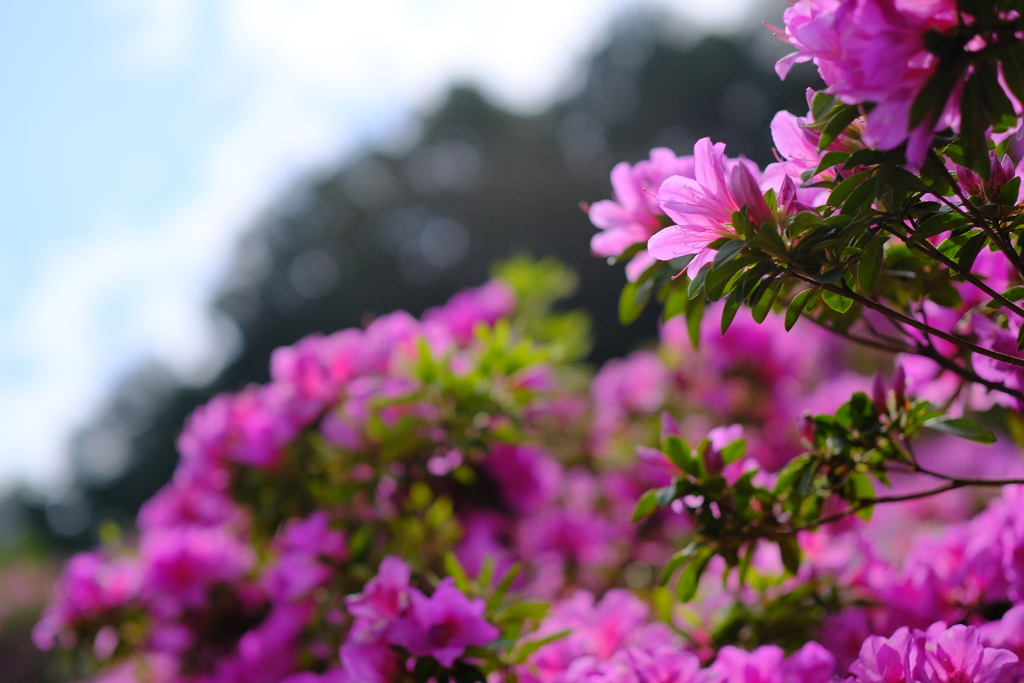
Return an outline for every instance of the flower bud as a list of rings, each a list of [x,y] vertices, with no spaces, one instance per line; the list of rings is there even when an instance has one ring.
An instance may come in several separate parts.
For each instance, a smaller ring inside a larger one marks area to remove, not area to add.
[[[893,389],[895,396],[895,401],[897,406],[902,406],[906,399],[906,374],[902,365],[897,364],[893,376]]]
[[[885,381],[880,372],[876,372],[873,379],[871,398],[877,414],[882,415],[888,414],[887,389]]]
[[[805,412],[799,419],[798,428],[799,433],[802,439],[809,444],[813,444],[815,439],[815,423],[810,414]]]
[[[681,436],[681,431],[678,424],[672,416],[667,411],[663,411],[661,414],[660,426],[661,430],[661,440],[663,440],[670,435]]]
[[[706,470],[710,476],[716,476],[721,474],[724,468],[724,460],[721,451],[714,446],[709,444],[704,455],[704,462]]]

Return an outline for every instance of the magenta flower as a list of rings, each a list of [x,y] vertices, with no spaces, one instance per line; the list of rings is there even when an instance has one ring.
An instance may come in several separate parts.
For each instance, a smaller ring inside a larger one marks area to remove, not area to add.
[[[376,577],[367,582],[362,593],[347,597],[345,603],[351,615],[356,618],[357,623],[353,630],[364,641],[376,636],[389,622],[405,614],[409,607],[410,601],[409,595],[411,570],[405,562],[393,556],[387,556],[381,563]]]
[[[687,268],[691,277],[714,258],[715,251],[708,246],[720,237],[737,237],[732,225],[734,213],[746,205],[749,219],[756,225],[774,220],[754,174],[761,176],[757,166],[745,159],[729,159],[724,155],[725,143],[712,144],[709,138],[703,138],[694,146],[694,178],[674,176],[665,181],[658,193],[658,201],[664,211],[675,223],[652,236],[648,242],[648,249],[653,257],[659,260],[668,260],[687,255],[696,255]],[[779,209],[784,215],[807,207],[797,202],[795,183],[786,175],[777,191]]]
[[[473,338],[474,327],[478,324],[493,326],[498,319],[508,317],[513,313],[516,303],[515,294],[507,284],[496,280],[492,280],[480,287],[463,291],[455,295],[443,306],[426,310],[422,316],[425,326],[440,326],[460,344],[465,345]]]
[[[124,606],[137,597],[141,587],[142,573],[138,562],[128,559],[108,561],[98,552],[76,554],[68,563],[63,572],[57,600],[47,608],[41,620],[32,631],[33,642],[40,648],[46,650],[53,648],[60,630],[79,621],[101,618],[106,613]]]
[[[217,583],[230,583],[240,578],[252,568],[256,560],[254,549],[223,529],[217,528],[180,527],[152,531],[143,536],[140,547],[144,576],[142,598],[158,611],[175,616],[183,608],[195,608],[205,604],[208,588]]]
[[[617,164],[612,172],[613,199],[595,202],[589,209],[589,216],[592,223],[603,231],[594,235],[591,241],[591,250],[598,256],[617,257],[633,245],[646,243],[648,239],[664,227],[663,222],[664,213],[655,196],[664,181],[669,177],[680,175],[692,178],[694,162],[691,156],[678,157],[668,148],[656,148],[651,150],[649,159],[632,166],[625,162]],[[629,280],[633,281],[656,260],[643,249],[631,260],[626,269]]]
[[[950,127],[958,131],[960,87],[956,87],[933,121],[925,120],[912,130],[909,125],[911,104],[938,65],[938,58],[925,48],[924,35],[930,31],[944,32],[957,26],[957,8],[953,0],[926,0],[914,3],[891,0],[801,0],[784,13],[785,30],[776,33],[796,48],[796,52],[780,60],[775,69],[783,79],[796,62],[814,61],[832,93],[848,104],[872,102],[876,105],[868,115],[864,139],[869,146],[884,150],[891,149],[908,140],[907,161],[916,166],[922,162],[935,132]]]
[[[471,600],[455,587],[452,578],[445,578],[438,586],[429,599],[416,589],[409,590],[410,606],[406,615],[389,626],[386,632],[386,638],[389,643],[402,647],[417,656],[432,656],[445,667],[451,667],[458,658],[464,654],[466,647],[485,645],[499,637],[499,631],[484,618],[485,602],[480,598]]]
[[[484,468],[497,484],[502,500],[516,514],[526,514],[534,512],[542,506],[551,502],[557,493],[561,481],[562,473],[561,466],[547,453],[539,449],[524,445],[497,444],[483,463]]]
[[[914,667],[916,663],[917,647],[913,636],[907,628],[899,628],[889,639],[873,635],[868,637],[862,645],[858,659],[848,669],[858,683],[904,683],[914,680]]]
[[[400,672],[394,651],[385,642],[359,643],[350,638],[340,649],[340,657],[346,677],[343,683],[391,683],[399,678]]]
[[[1007,650],[984,647],[977,628],[958,624],[947,629],[941,622],[929,628],[922,654],[922,669],[927,683],[994,683],[999,680],[1003,670],[1016,665],[1019,660],[1016,655]]]
[[[989,153],[990,161],[990,175],[987,181],[973,171],[958,165],[954,165],[956,178],[960,186],[971,196],[980,198],[984,202],[1000,202],[1000,190],[1004,184],[1021,173],[1021,168],[1024,162],[1016,166],[1007,154],[1000,159],[993,150]],[[1018,190],[1018,195],[1012,199],[1014,204],[1018,203],[1024,193],[1024,188]]]

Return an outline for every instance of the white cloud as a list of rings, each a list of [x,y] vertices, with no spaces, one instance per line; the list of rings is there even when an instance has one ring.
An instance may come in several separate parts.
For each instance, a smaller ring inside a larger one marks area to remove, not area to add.
[[[242,93],[245,111],[204,155],[201,189],[178,209],[143,226],[115,226],[54,253],[38,279],[40,284],[0,340],[0,483],[21,477],[39,486],[52,486],[67,478],[62,452],[69,434],[92,414],[117,377],[146,357],[154,357],[197,382],[215,371],[230,349],[231,333],[209,315],[207,300],[224,273],[236,235],[298,176],[337,158],[368,132],[382,129],[431,98],[452,79],[474,80],[503,102],[525,110],[542,106],[568,80],[612,15],[639,2],[628,0],[521,0],[513,4],[471,1],[378,0],[372,3],[332,0],[220,0],[206,12],[218,45],[216,62],[204,66],[214,88]],[[125,61],[167,70],[188,56],[201,22],[197,0],[105,0],[108,11],[129,13],[140,21]],[[757,0],[722,0],[678,3],[684,14],[704,22],[726,20]],[[22,370],[3,379],[2,367],[13,364]]]

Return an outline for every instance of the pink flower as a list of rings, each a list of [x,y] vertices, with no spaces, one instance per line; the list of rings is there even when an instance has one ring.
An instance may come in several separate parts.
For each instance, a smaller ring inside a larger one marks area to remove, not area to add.
[[[689,156],[677,158],[671,150],[664,148],[651,149],[650,159],[631,166],[624,161],[616,165],[612,172],[613,199],[595,202],[589,209],[589,216],[592,223],[603,231],[594,235],[591,241],[591,249],[597,256],[617,257],[631,246],[644,243],[663,227],[664,213],[654,195],[668,177],[679,175],[693,178],[693,158]],[[642,249],[627,266],[627,277],[634,282],[644,270],[654,263],[654,259]]]
[[[458,658],[464,654],[466,647],[485,645],[499,637],[499,631],[484,618],[485,602],[480,598],[471,600],[455,587],[452,578],[445,578],[438,586],[429,599],[416,589],[409,590],[410,607],[406,615],[390,625],[386,632],[387,642],[404,648],[416,656],[432,656],[445,667],[451,667]]]
[[[444,306],[426,310],[422,316],[424,323],[442,326],[450,333],[459,344],[464,345],[472,341],[474,328],[478,324],[493,326],[498,319],[510,316],[515,309],[516,301],[515,294],[506,283],[496,280],[492,280],[480,287],[466,290],[455,295]]]
[[[907,161],[918,166],[923,160],[934,132],[948,127],[959,128],[960,84],[954,84],[953,92],[930,122],[927,118],[911,131],[909,123],[910,109],[916,96],[935,70],[939,59],[925,48],[924,35],[930,31],[944,32],[955,27],[958,21],[956,6],[952,0],[928,0],[912,3],[895,0],[801,0],[784,13],[785,29],[783,39],[797,48],[797,52],[781,59],[776,68],[783,79],[794,62],[814,61],[832,93],[849,105],[872,101],[876,105],[868,115],[864,140],[870,146],[885,150],[893,148],[908,140]]]
[[[618,588],[608,591],[601,601],[595,604],[593,594],[581,591],[554,605],[534,635],[539,638],[566,630],[571,631],[568,635],[538,649],[528,660],[529,664],[520,670],[520,679],[531,683],[550,683],[560,681],[577,659],[592,658],[591,663],[576,665],[576,675],[603,670],[599,663],[610,660],[627,648],[635,647],[649,654],[657,653],[661,666],[648,662],[654,670],[692,671],[693,661],[667,662],[662,648],[681,650],[679,639],[663,624],[648,624],[648,606],[629,592]],[[628,670],[621,667],[623,660],[619,659],[611,666],[618,671]],[[637,653],[632,651],[630,659],[638,661]]]
[[[79,621],[96,619],[111,611],[124,606],[137,597],[141,587],[142,575],[141,569],[136,561],[125,559],[109,561],[97,552],[75,554],[64,569],[58,589],[58,599],[48,607],[43,616],[32,632],[33,642],[41,649],[50,649],[54,646],[56,637],[62,629]]]
[[[254,566],[256,558],[252,548],[221,528],[179,527],[152,531],[143,536],[140,547],[144,576],[142,596],[155,610],[175,616],[181,608],[196,608],[205,604],[208,588],[217,583],[234,581],[240,578]]]
[[[347,681],[354,683],[390,683],[397,680],[400,672],[394,651],[384,642],[361,643],[349,638],[340,650],[340,656]]]
[[[291,519],[287,522],[283,531],[275,541],[276,545],[286,552],[302,553],[316,557],[324,557],[336,561],[343,561],[347,555],[346,539],[343,533],[330,528],[327,514],[321,510],[313,513],[306,519]]]
[[[405,614],[409,607],[410,601],[409,595],[411,570],[405,562],[393,556],[387,556],[381,563],[376,577],[367,582],[362,593],[347,597],[345,603],[351,615],[358,620],[352,632],[365,641],[372,639],[391,621]]]
[[[691,254],[696,255],[686,270],[693,278],[700,268],[714,259],[715,251],[708,246],[720,237],[737,237],[732,225],[734,213],[746,205],[749,219],[756,225],[774,220],[755,176],[761,176],[756,165],[744,159],[727,159],[724,153],[725,143],[712,144],[709,138],[703,138],[694,146],[694,178],[674,176],[665,181],[658,193],[658,200],[663,210],[675,223],[652,236],[648,242],[648,248],[652,256],[659,260],[668,260]],[[787,175],[777,190],[779,210],[786,214],[803,207],[796,202],[796,186]]]
[[[874,635],[870,636],[864,641],[857,660],[848,669],[858,683],[903,683],[913,680],[913,668],[916,661],[916,651],[913,637],[907,627],[899,628],[889,639]]]
[[[944,622],[937,622],[926,630],[910,632],[907,628],[900,628],[889,639],[871,635],[865,640],[858,658],[850,667],[850,672],[858,683],[995,683],[1005,671],[1018,664],[1018,657],[1008,650],[984,647],[978,628],[958,624],[948,628]]]
[[[929,628],[927,632],[927,640],[923,648],[922,667],[928,683],[995,683],[1005,669],[1018,663],[1018,657],[1007,650],[984,647],[977,628],[957,624],[947,629],[941,622]]]
[[[835,658],[820,645],[811,641],[787,659],[781,648],[769,645],[762,646],[750,652],[731,646],[721,648],[715,661],[704,673],[703,680],[707,683],[826,683],[832,680],[835,668]]]
[[[542,506],[551,502],[558,490],[562,475],[561,466],[547,453],[539,449],[524,445],[497,444],[482,464],[498,486],[501,497],[511,510],[519,514],[532,513]]]
[[[975,314],[970,321],[978,337],[979,346],[1013,357],[1020,357],[1017,347],[1017,338],[1020,328],[1020,322],[1011,316],[1008,321],[1008,329],[1004,329],[981,314]],[[984,379],[1005,384],[1010,389],[1024,389],[1024,368],[1006,363],[980,354],[973,354],[972,363],[978,375]],[[1019,410],[1021,407],[1019,401],[1015,401]]]

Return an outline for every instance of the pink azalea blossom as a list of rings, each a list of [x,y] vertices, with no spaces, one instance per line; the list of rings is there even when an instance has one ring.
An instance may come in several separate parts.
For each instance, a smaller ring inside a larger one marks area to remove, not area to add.
[[[746,205],[749,219],[756,225],[774,220],[759,185],[760,172],[756,165],[744,159],[727,159],[723,143],[712,144],[708,137],[696,142],[694,150],[694,177],[674,176],[665,181],[658,193],[658,200],[663,210],[675,223],[652,236],[648,242],[648,249],[653,257],[659,260],[668,260],[687,255],[695,255],[686,270],[693,278],[700,268],[712,261],[716,252],[708,246],[721,237],[737,237],[732,225],[734,213]],[[787,175],[776,190],[780,210],[784,215],[804,207],[797,201],[795,184]]]
[[[429,599],[416,589],[409,590],[410,606],[407,614],[388,626],[386,638],[390,643],[404,648],[416,656],[432,656],[445,667],[451,667],[464,653],[467,646],[484,646],[499,637],[499,631],[484,618],[485,602],[480,598],[471,600],[455,587],[452,578],[443,579]]]
[[[393,620],[405,614],[410,604],[409,592],[410,568],[404,561],[390,555],[382,561],[376,577],[367,582],[362,593],[346,597],[346,605],[351,615],[357,619],[357,625],[352,631],[363,640],[369,640],[371,635],[379,633],[383,629]]]
[[[678,157],[668,148],[656,148],[650,151],[650,159],[632,166],[625,162],[617,164],[612,172],[613,199],[599,201],[590,206],[588,214],[592,223],[603,231],[594,235],[591,241],[591,250],[599,256],[616,257],[635,244],[643,244],[663,227],[664,213],[655,196],[664,181],[671,176],[681,175],[693,178],[693,158],[689,156]],[[627,275],[632,282],[656,260],[643,249],[627,265]]]
[[[924,36],[929,31],[947,32],[957,25],[957,9],[953,0],[930,0],[914,3],[891,0],[800,0],[784,13],[784,39],[796,48],[796,52],[780,60],[776,68],[782,78],[796,62],[813,61],[832,92],[849,105],[872,101],[875,105],[868,115],[864,139],[869,146],[884,150],[891,149],[908,140],[907,159],[911,165],[920,165],[935,132],[950,127],[959,131],[959,101],[961,87],[956,83],[947,102],[943,103],[933,121],[926,120],[910,130],[910,108],[915,98],[935,70],[939,59],[925,47]]]

